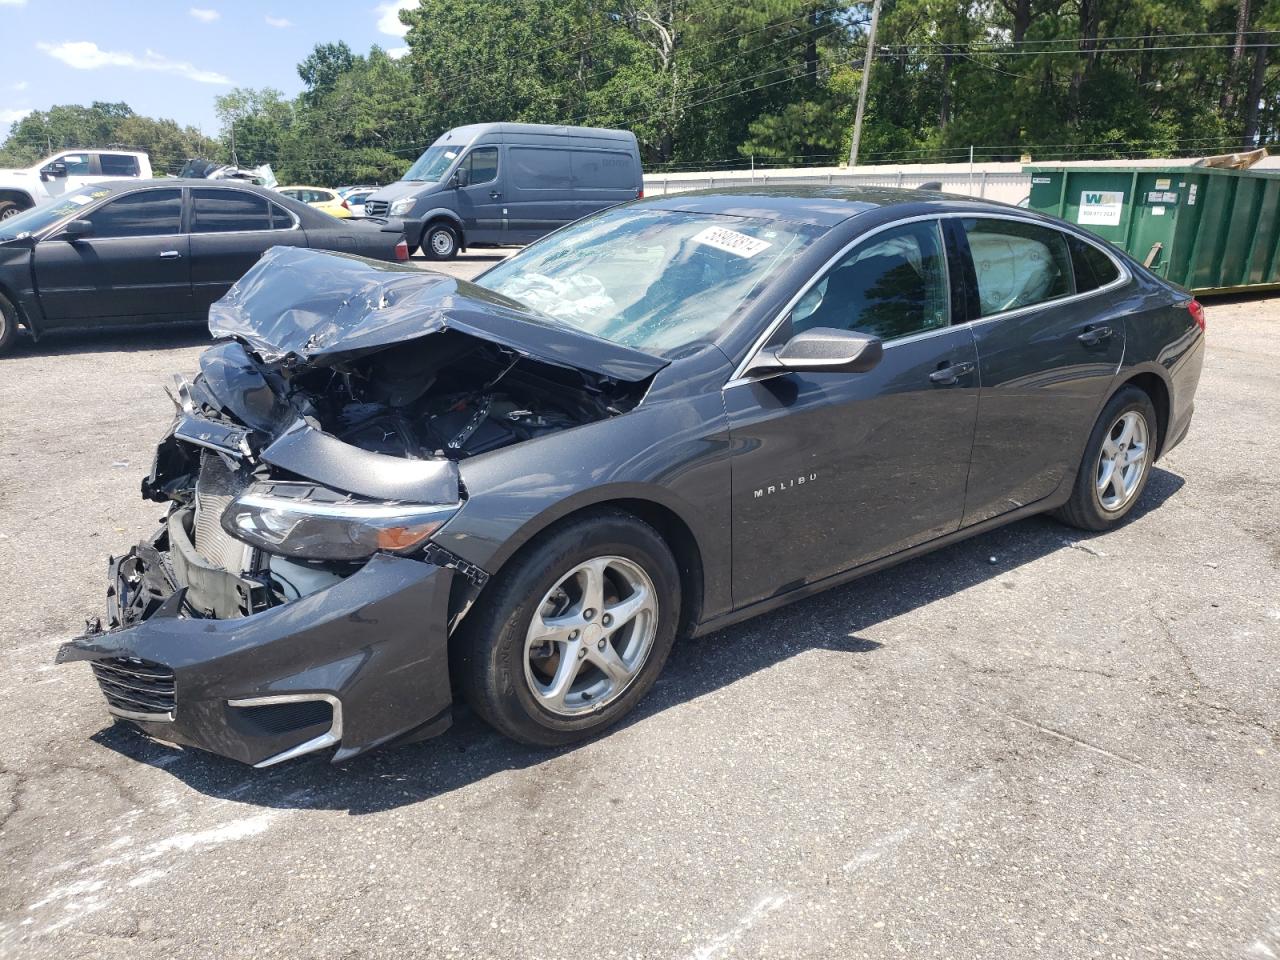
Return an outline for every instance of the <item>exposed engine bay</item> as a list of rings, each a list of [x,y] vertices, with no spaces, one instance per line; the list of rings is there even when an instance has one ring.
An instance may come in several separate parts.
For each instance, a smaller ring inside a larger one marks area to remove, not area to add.
[[[633,384],[622,384],[579,371],[557,368],[463,334],[447,332],[323,369],[303,368],[282,371],[288,401],[298,412],[317,421],[323,430],[352,445],[376,453],[413,459],[446,458],[454,461],[625,412],[639,400]]]

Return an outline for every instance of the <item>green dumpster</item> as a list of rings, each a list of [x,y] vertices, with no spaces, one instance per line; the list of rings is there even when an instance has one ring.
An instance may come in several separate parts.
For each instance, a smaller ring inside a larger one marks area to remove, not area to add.
[[[1280,287],[1280,171],[1224,169],[1189,165],[1162,167],[1093,166],[1081,167],[1059,164],[1032,164],[1023,169],[1031,175],[1030,208],[1076,223],[1121,248],[1161,276],[1200,294]]]

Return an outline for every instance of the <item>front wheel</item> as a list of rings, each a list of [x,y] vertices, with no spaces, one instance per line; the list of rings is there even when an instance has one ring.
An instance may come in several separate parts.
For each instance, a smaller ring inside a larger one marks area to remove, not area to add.
[[[538,746],[560,746],[590,737],[623,717],[653,685],[670,652],[678,622],[681,597],[679,575],[671,553],[655,529],[628,514],[609,511],[582,517],[555,531],[517,557],[481,599],[455,638],[452,655],[455,678],[468,702],[492,727],[516,740]]]
[[[12,201],[0,201],[0,221],[6,220],[22,212],[22,208],[16,203]]]
[[[8,351],[17,335],[18,315],[16,307],[4,296],[0,294],[0,356]]]
[[[1057,518],[1068,524],[1085,530],[1100,531],[1115,525],[1131,511],[1140,498],[1149,476],[1158,443],[1157,421],[1153,404],[1145,392],[1133,386],[1123,388],[1109,401],[1091,434],[1070,500],[1054,513]]]
[[[428,259],[439,261],[449,260],[456,257],[459,249],[459,241],[457,233],[450,225],[443,223],[435,223],[428,226],[424,234],[422,245],[422,250]]]

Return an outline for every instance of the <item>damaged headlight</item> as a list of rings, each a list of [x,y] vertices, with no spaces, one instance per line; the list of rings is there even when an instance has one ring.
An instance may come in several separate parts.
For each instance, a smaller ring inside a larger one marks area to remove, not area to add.
[[[221,518],[221,526],[232,536],[268,552],[285,557],[321,560],[360,560],[380,551],[404,554],[419,548],[458,511],[460,504],[430,505],[373,502],[358,500],[313,484],[288,482],[256,483],[230,503]]]
[[[417,201],[416,197],[411,196],[397,199],[390,205],[388,213],[389,216],[399,217],[411,213]]]

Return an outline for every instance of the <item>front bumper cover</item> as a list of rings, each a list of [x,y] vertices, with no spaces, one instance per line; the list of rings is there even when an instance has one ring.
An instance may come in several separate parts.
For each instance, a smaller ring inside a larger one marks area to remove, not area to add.
[[[109,630],[97,625],[60,648],[56,662],[90,660],[102,686],[104,673],[125,667],[123,693],[127,697],[130,665],[144,664],[147,671],[171,671],[174,700],[169,719],[121,709],[109,699],[112,712],[159,740],[195,747],[262,767],[336,744],[335,763],[397,738],[423,739],[449,727],[451,699],[447,658],[447,618],[453,570],[427,562],[379,554],[343,581],[299,599],[243,617],[216,619],[193,616],[184,599],[188,589],[174,582],[164,532],[110,563]]]

